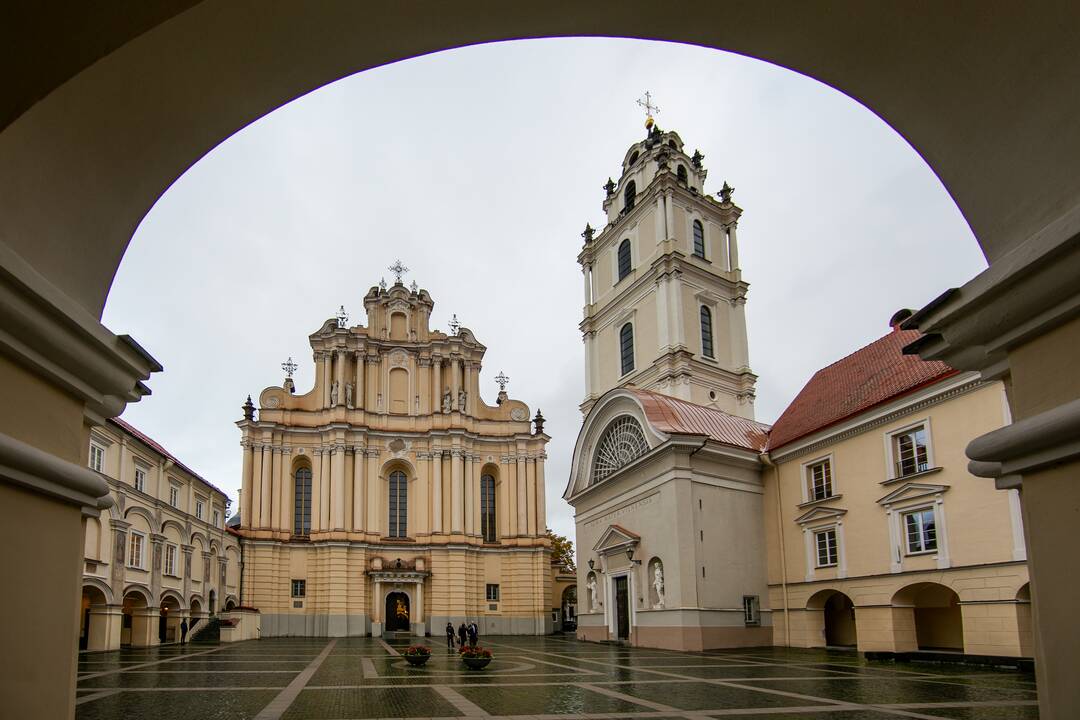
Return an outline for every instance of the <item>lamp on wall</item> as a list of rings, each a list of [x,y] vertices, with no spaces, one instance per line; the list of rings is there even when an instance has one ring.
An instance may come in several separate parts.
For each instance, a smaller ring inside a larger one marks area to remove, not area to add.
[[[588,560],[588,565],[591,571],[594,569],[595,562],[592,558]]]
[[[631,564],[641,564],[641,560],[634,560],[633,556],[634,552],[632,547],[628,547],[626,553],[628,560]]]

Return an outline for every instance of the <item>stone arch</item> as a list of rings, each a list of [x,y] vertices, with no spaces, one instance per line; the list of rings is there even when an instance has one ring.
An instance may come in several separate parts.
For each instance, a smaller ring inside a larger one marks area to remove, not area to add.
[[[187,534],[186,529],[181,523],[173,519],[169,518],[162,521],[160,531],[163,535],[167,528],[173,528],[177,531],[179,538],[183,541]]]
[[[158,522],[152,513],[143,507],[133,505],[124,511],[124,519],[127,520],[133,515],[142,517],[148,524],[150,532],[158,533]]]
[[[813,594],[808,600],[806,606],[807,613],[808,635],[812,647],[828,646],[845,647],[854,647],[858,645],[856,616],[854,603],[846,593],[833,588],[825,588]]]
[[[106,604],[114,604],[114,600],[112,588],[105,582],[101,579],[90,577],[83,577],[82,584],[83,589],[92,588],[101,594]]]
[[[82,583],[81,602],[79,629],[79,649],[114,649],[108,634],[108,619],[94,614],[106,606],[113,604],[111,588],[104,582],[95,578],[84,578]]]
[[[215,539],[210,539],[209,552],[214,555],[220,555],[220,546],[219,542]]]
[[[184,615],[183,603],[180,595],[174,591],[166,590],[161,593],[161,598],[159,603],[160,611],[158,622],[158,638],[160,643],[175,642],[180,639],[179,634],[179,627]]]
[[[139,584],[131,584],[125,587],[123,595],[126,606],[129,596],[138,596],[141,600],[143,607],[152,607],[155,603],[151,592],[145,585]]]
[[[894,594],[891,604],[902,612],[910,612],[910,626],[914,628],[916,646],[920,649],[962,651],[964,647],[963,623],[959,596],[953,588],[939,583],[931,582],[919,582],[903,587]]]
[[[193,546],[195,545],[197,540],[199,543],[199,550],[206,550],[209,546],[209,542],[207,537],[202,532],[195,530],[190,535],[189,543]]]
[[[239,601],[235,595],[230,594],[225,596],[224,607],[224,612],[230,612],[236,609],[239,605]]]
[[[165,589],[161,591],[160,596],[159,605],[163,605],[168,598],[175,601],[177,607],[182,609],[186,608],[183,597],[180,592],[174,589]]]

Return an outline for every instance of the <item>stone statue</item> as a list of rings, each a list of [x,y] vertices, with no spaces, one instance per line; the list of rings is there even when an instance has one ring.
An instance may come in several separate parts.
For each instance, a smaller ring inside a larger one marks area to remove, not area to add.
[[[458,408],[461,412],[465,412],[466,408],[467,394],[464,390],[460,390],[458,397]]]
[[[443,394],[442,403],[442,412],[445,414],[449,414],[452,410],[452,402],[450,390],[446,387]]]
[[[354,406],[354,390],[355,388],[354,383],[350,382],[346,384],[346,390],[345,394],[346,400],[346,404],[347,408],[352,409]]]
[[[332,383],[330,393],[330,406],[332,407],[337,406],[338,402],[339,388],[339,384],[337,380],[334,380]]]
[[[595,577],[590,577],[587,583],[587,587],[589,594],[589,607],[591,612],[597,612],[597,597]]]
[[[654,571],[653,586],[657,596],[656,607],[662,609],[665,607],[664,582],[662,565],[659,561],[654,564]]]

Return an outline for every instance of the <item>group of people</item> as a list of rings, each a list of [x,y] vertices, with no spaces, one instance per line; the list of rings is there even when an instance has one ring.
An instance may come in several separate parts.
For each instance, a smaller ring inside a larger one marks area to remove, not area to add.
[[[468,623],[462,622],[457,630],[454,629],[452,622],[448,622],[446,626],[447,645],[448,649],[455,650],[455,642],[458,643],[457,647],[464,648],[467,644],[473,647],[477,646],[479,631],[478,627],[476,623]]]

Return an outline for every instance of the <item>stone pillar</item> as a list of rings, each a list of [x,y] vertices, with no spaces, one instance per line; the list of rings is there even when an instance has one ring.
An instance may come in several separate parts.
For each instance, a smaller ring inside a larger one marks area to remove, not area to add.
[[[379,360],[377,355],[365,355],[364,358],[366,378],[365,383],[365,410],[372,413],[377,412],[376,402],[377,390],[377,378],[378,364]]]
[[[381,586],[381,581],[375,581],[373,584],[372,609],[372,633],[373,637],[381,637],[383,628],[383,608]]]
[[[505,484],[507,501],[507,536],[514,537],[519,534],[518,511],[518,497],[517,464],[515,456],[511,455],[505,458],[506,472]]]
[[[482,472],[482,460],[481,456],[472,456],[473,468],[471,476],[471,481],[473,489],[473,496],[471,506],[470,505],[473,521],[473,531],[475,535],[482,536],[481,503],[480,480]]]
[[[432,363],[432,375],[431,388],[432,392],[431,399],[431,412],[434,414],[441,412],[441,399],[443,390],[442,379],[442,361],[441,357],[434,357]]]
[[[345,406],[345,386],[346,382],[345,375],[345,366],[346,352],[343,350],[338,350],[334,352],[335,361],[335,378],[338,384],[338,388],[337,405],[341,406]]]
[[[426,622],[424,614],[423,595],[423,581],[419,581],[415,584],[414,601],[414,611],[415,619],[411,621],[411,628],[415,636],[423,637],[426,633]]]
[[[526,477],[526,531],[529,536],[535,536],[539,533],[536,523],[536,514],[538,501],[536,477],[536,461],[532,458],[528,458],[525,463]]]
[[[151,562],[150,567],[150,582],[151,594],[155,599],[160,598],[161,594],[163,563],[163,558],[162,556],[164,543],[166,539],[164,535],[156,533],[151,533],[149,537],[150,543]]]
[[[101,651],[118,650],[120,646],[122,624],[123,620],[122,605],[92,605],[90,609],[89,628],[87,650],[94,651]]]
[[[192,566],[192,557],[194,546],[186,544],[181,544],[180,548],[183,554],[183,580],[182,584],[183,590],[183,601],[186,607],[190,601],[191,594]]]
[[[356,409],[363,409],[366,407],[365,400],[365,370],[364,355],[363,351],[358,351],[354,353],[355,371],[354,405]]]
[[[253,445],[248,439],[241,442],[243,455],[242,468],[242,488],[240,496],[240,506],[239,510],[243,527],[251,527],[252,515],[253,460]]]
[[[292,448],[288,446],[281,446],[280,451],[280,474],[277,479],[278,485],[278,529],[285,532],[291,532],[293,523],[293,516],[295,499],[293,489],[294,479],[291,470],[291,458]]]
[[[437,449],[431,453],[432,502],[432,532],[437,534],[443,532],[443,504],[442,481],[442,451]]]
[[[669,301],[671,311],[672,321],[670,342],[672,346],[686,346],[683,307],[683,297],[681,275],[674,273],[669,284],[669,290],[670,294]]]
[[[273,463],[274,455],[272,445],[263,445],[262,450],[260,500],[259,527],[264,528],[269,527],[272,523],[272,488],[271,481],[273,470]]]
[[[336,444],[332,449],[331,460],[331,475],[330,479],[331,485],[330,510],[330,530],[345,530],[345,496],[344,492],[345,476],[345,446]]]
[[[451,450],[451,533],[463,533],[463,452],[456,448]]]
[[[587,263],[583,265],[583,281],[584,296],[583,303],[585,307],[584,315],[588,316],[588,306],[591,305],[591,280],[590,276],[591,272],[591,264]]]
[[[662,194],[658,194],[655,201],[654,220],[654,225],[655,241],[658,245],[666,239],[667,235],[665,231],[665,217],[666,219],[664,197]]]
[[[510,461],[509,457],[502,457],[501,466],[496,485],[496,507],[497,533],[499,538],[505,538],[511,536],[511,504],[512,486],[510,482]]]
[[[356,446],[352,448],[354,460],[353,465],[353,500],[352,531],[363,531],[365,525],[364,508],[364,500],[366,491],[365,482],[365,473],[366,469],[365,452],[362,447]]]
[[[263,446],[259,444],[253,444],[253,458],[251,492],[249,499],[251,510],[250,518],[245,518],[245,525],[250,528],[257,528],[262,527],[261,516],[261,508],[262,504],[261,497],[263,453]]]
[[[431,515],[428,511],[429,505],[429,491],[431,475],[430,468],[430,454],[425,452],[416,452],[418,476],[413,484],[415,491],[415,498],[410,497],[409,506],[413,509],[414,520],[410,520],[412,530],[410,534],[414,537],[430,534],[431,530]]]
[[[517,505],[516,509],[517,529],[516,535],[523,535],[528,532],[527,511],[528,506],[527,497],[527,488],[526,459],[523,453],[519,450],[516,460],[516,489]]]
[[[113,593],[113,597],[123,603],[125,581],[124,570],[126,565],[127,543],[127,533],[130,523],[117,519],[110,519],[109,524],[112,531],[113,546],[110,567],[110,583]]]
[[[464,532],[468,535],[474,535],[473,501],[474,493],[473,462],[473,458],[471,454],[466,452],[463,459],[464,463],[464,504],[463,508],[464,516]]]
[[[158,624],[160,616],[160,608],[156,607],[136,608],[132,613],[131,643],[132,647],[147,647],[159,645]]]
[[[330,406],[330,396],[331,374],[330,370],[331,356],[329,352],[325,351],[316,352],[316,360],[318,365],[319,383],[321,386],[321,397],[322,401],[321,406],[325,408]]]
[[[420,405],[418,411],[419,415],[430,415],[432,412],[430,405],[432,393],[430,385],[431,381],[431,359],[428,357],[420,357],[417,362],[417,376],[418,380],[417,385],[416,392],[420,400]]]
[[[737,371],[743,368],[749,368],[748,349],[748,340],[746,328],[745,310],[746,298],[744,294],[731,299],[732,313],[730,325],[731,329],[731,336],[730,341],[732,366]]]
[[[381,492],[383,480],[379,472],[379,464],[380,450],[369,448],[366,453],[368,466],[366,483],[367,487],[367,504],[368,508],[366,532],[380,534],[383,524],[380,518],[381,508]]]
[[[461,386],[460,382],[461,370],[461,361],[460,357],[451,357],[451,409],[463,410],[458,406],[459,393]]]
[[[323,448],[320,478],[320,487],[321,487],[319,508],[320,528],[325,531],[332,529],[330,519],[330,502],[333,492],[333,488],[331,482],[331,470],[333,462],[332,447]]]
[[[324,492],[322,485],[322,474],[323,452],[322,448],[315,448],[312,452],[312,483],[311,506],[311,532],[314,533],[323,529],[320,523],[320,517],[321,497]]]
[[[546,495],[545,464],[547,457],[545,453],[541,452],[536,459],[536,493],[537,497],[536,504],[536,526],[538,534],[546,532]]]
[[[460,409],[463,414],[469,414],[473,405],[475,393],[473,387],[473,363],[468,360],[463,360],[463,382],[466,395],[466,400],[464,404]]]
[[[673,203],[671,190],[667,190],[664,194],[665,220],[665,239],[670,239],[675,237],[675,227]]]
[[[658,348],[662,353],[672,345],[670,328],[671,322],[669,311],[669,275],[663,274],[656,281],[656,285],[657,339]]]
[[[729,249],[729,254],[730,270],[734,271],[740,269],[738,252],[737,233],[737,224],[733,223],[728,227]]]

